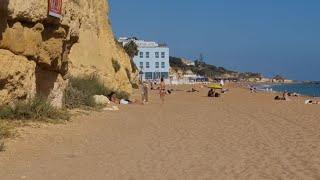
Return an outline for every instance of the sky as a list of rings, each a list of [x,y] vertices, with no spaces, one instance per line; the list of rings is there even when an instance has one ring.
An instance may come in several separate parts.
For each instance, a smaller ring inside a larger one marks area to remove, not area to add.
[[[279,74],[289,79],[300,80],[320,80],[320,0],[197,0],[109,0],[111,24],[116,37],[133,36],[146,40],[153,40],[162,43],[166,43],[169,47],[171,56],[183,57],[194,60],[202,53],[207,63],[237,71],[246,72],[259,72],[269,77]]]

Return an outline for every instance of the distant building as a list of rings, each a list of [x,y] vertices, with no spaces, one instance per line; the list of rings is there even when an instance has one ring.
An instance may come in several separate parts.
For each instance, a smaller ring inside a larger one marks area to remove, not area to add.
[[[151,41],[138,40],[137,38],[129,38],[123,37],[118,39],[118,41],[122,43],[123,46],[131,41],[134,41],[137,45],[139,50],[138,55],[133,58],[134,63],[135,63],[142,75],[142,80],[154,80],[158,79],[162,77],[165,79],[169,79],[169,71],[170,67],[169,60],[169,49],[166,45],[162,44],[159,44],[155,42]]]
[[[202,76],[198,75],[194,73],[190,70],[184,71],[180,69],[178,70],[171,69],[170,78],[170,83],[175,85],[182,84],[188,84],[203,83],[207,83],[209,82],[209,78]]]
[[[285,81],[285,80],[282,76],[278,75],[276,75],[276,76],[272,78],[272,82],[275,83],[284,83]]]
[[[269,78],[263,77],[262,77],[260,81],[258,82],[265,83],[269,83],[273,81]]]

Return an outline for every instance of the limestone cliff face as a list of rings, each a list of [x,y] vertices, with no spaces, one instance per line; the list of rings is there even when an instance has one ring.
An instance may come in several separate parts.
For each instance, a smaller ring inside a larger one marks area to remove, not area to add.
[[[67,83],[67,79],[71,76],[98,75],[108,88],[129,92],[131,92],[130,76],[133,76],[129,58],[121,47],[115,42],[111,27],[108,21],[108,3],[104,0],[63,0],[63,15],[62,20],[47,16],[48,0],[0,0],[0,104],[11,102],[14,99],[26,99],[34,96],[38,94],[46,97],[57,106],[61,106],[62,102],[62,95]],[[121,66],[120,70],[116,73],[111,61],[118,61]]]

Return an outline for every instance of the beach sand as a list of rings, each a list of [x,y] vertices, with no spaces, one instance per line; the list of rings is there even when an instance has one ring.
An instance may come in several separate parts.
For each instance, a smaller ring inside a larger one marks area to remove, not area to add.
[[[233,87],[229,93],[215,99],[205,97],[208,89],[201,89],[201,93],[188,93],[181,91],[166,97],[166,102],[162,106],[156,91],[152,92],[150,105],[135,105],[121,106],[118,112],[102,111],[74,117],[72,121],[64,125],[42,125],[38,128],[25,127],[20,130],[20,136],[16,138],[7,140],[7,151],[0,154],[0,180],[20,179],[41,180],[83,180],[128,179],[132,180],[171,179],[275,179],[320,179],[320,105],[305,105],[303,98],[294,99],[289,102],[272,100],[275,95],[262,93],[252,94],[247,90]]]

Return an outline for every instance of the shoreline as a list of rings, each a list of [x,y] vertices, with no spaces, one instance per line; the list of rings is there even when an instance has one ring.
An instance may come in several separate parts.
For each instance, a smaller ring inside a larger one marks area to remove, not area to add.
[[[296,85],[311,84],[309,83],[277,83],[267,84],[263,83],[254,84],[254,85],[259,88],[257,90],[261,92],[272,93],[283,93],[283,91],[279,91],[274,89],[274,86],[280,86],[293,85],[298,84]],[[316,96],[311,95],[304,93],[303,93],[296,91],[292,91],[286,90],[290,93],[295,93],[299,94],[299,97],[302,97],[314,99],[319,99],[320,97],[320,95]],[[272,89],[272,91],[267,91],[267,88]],[[250,85],[250,83],[246,84],[249,85]],[[244,88],[246,88],[245,86]]]

